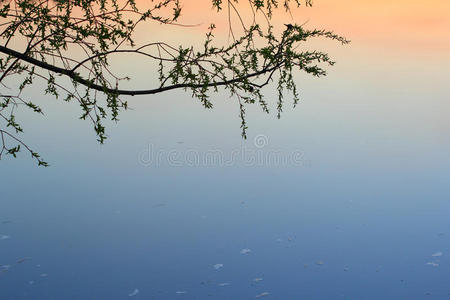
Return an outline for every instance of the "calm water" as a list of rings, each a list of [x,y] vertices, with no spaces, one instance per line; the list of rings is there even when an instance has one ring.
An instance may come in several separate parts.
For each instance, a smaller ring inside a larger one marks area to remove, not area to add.
[[[267,299],[448,299],[450,291],[450,189],[449,184],[450,156],[449,87],[450,47],[439,39],[434,44],[424,37],[392,36],[396,43],[376,44],[383,35],[374,30],[372,45],[357,26],[343,31],[354,42],[346,47],[326,46],[339,63],[322,79],[299,78],[303,101],[294,111],[288,107],[281,121],[265,115],[256,107],[248,112],[250,129],[248,141],[241,141],[236,103],[225,95],[215,96],[215,110],[207,111],[182,92],[132,99],[132,110],[123,114],[119,124],[109,124],[109,141],[103,146],[97,145],[89,123],[77,120],[77,107],[39,96],[47,111],[46,117],[29,116],[25,125],[28,139],[53,166],[46,169],[38,168],[26,157],[2,160],[0,167],[0,299],[131,299],[188,299],[250,299],[266,295]],[[329,22],[343,30],[346,26]],[[442,23],[431,23],[440,30]]]

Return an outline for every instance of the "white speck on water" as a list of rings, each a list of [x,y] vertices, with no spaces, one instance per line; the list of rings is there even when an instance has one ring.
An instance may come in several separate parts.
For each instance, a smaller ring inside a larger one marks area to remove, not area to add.
[[[442,252],[438,252],[431,255],[433,257],[440,257],[444,254]]]
[[[256,295],[255,298],[260,298],[263,297],[268,296],[271,294],[268,292],[263,292],[263,293]]]
[[[434,267],[438,267],[440,265],[437,263],[433,262],[429,262],[427,263],[426,264],[426,265],[430,265]]]
[[[242,249],[240,252],[240,253],[245,255],[246,254],[250,253],[253,251],[251,249],[245,248],[246,249]]]
[[[280,242],[284,241],[280,238],[279,238],[274,241],[278,242]]]
[[[184,291],[177,291],[176,294],[185,294],[188,292]]]
[[[252,281],[257,282],[263,281],[263,278],[256,278]]]
[[[23,258],[22,258],[18,260],[17,261],[18,264],[24,263],[25,261],[33,259],[30,257],[25,257]]]
[[[213,268],[216,270],[222,269],[221,268],[225,265],[221,264],[217,264],[213,265]]]
[[[324,262],[320,260],[316,262],[316,266],[317,265],[321,266],[324,265]]]
[[[4,265],[0,266],[0,273],[3,272],[5,272],[9,270],[10,269],[10,265]]]
[[[29,281],[29,284],[32,285],[34,284],[34,281]]]
[[[222,287],[230,285],[230,283],[226,282],[225,283],[221,283],[217,285],[220,286]]]
[[[10,239],[10,236],[6,235],[0,235],[0,240],[5,240]]]
[[[40,276],[44,278],[49,276],[47,275],[49,274],[44,273],[40,275]]]
[[[139,294],[139,290],[137,288],[135,289],[131,293],[130,292],[128,296],[131,297],[133,297]]]

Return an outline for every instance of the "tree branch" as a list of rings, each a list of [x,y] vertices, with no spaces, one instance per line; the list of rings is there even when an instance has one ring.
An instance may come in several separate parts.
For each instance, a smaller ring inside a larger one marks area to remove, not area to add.
[[[199,84],[181,83],[168,86],[151,89],[139,90],[126,90],[109,88],[101,85],[95,84],[91,81],[80,77],[76,72],[55,66],[39,60],[9,48],[0,45],[0,52],[1,52],[52,72],[67,76],[74,81],[94,90],[121,95],[129,95],[133,96],[138,95],[144,95],[155,94],[171,90],[185,88],[199,88],[223,86],[235,83],[241,82],[244,80],[262,75],[273,71],[282,66],[283,63],[281,62],[271,67],[265,67],[259,71],[251,73],[245,76],[223,81],[204,84]]]

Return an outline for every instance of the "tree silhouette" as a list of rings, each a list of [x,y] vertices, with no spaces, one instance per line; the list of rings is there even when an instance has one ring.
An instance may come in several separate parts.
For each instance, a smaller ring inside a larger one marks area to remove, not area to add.
[[[281,4],[274,0],[240,0],[250,7],[253,15],[252,20],[243,21],[238,0],[211,0],[212,9],[218,14],[223,10],[227,13],[230,41],[224,45],[217,45],[215,37],[215,24],[210,25],[201,48],[190,45],[171,45],[162,41],[145,41],[139,44],[134,40],[137,27],[150,21],[166,25],[184,25],[178,22],[182,12],[182,0],[167,0],[147,1],[144,9],[134,0],[0,0],[0,130],[1,144],[0,159],[4,153],[14,156],[24,147],[40,165],[48,165],[41,157],[19,138],[22,128],[16,119],[18,108],[26,107],[37,113],[44,114],[38,104],[22,97],[22,91],[39,80],[45,81],[44,93],[69,101],[77,101],[82,110],[81,119],[91,120],[100,144],[106,140],[105,128],[102,122],[107,118],[118,120],[119,113],[128,107],[126,96],[155,94],[176,89],[183,89],[191,92],[193,97],[199,99],[205,108],[211,108],[210,95],[225,90],[236,99],[240,112],[242,135],[245,139],[247,126],[245,113],[247,105],[259,104],[264,112],[270,113],[261,89],[274,80],[278,94],[277,116],[280,117],[284,104],[285,91],[292,93],[294,106],[299,100],[298,94],[293,75],[294,70],[300,70],[315,76],[322,76],[327,73],[322,66],[335,64],[327,54],[319,51],[299,50],[299,45],[314,37],[322,37],[335,40],[344,44],[349,42],[331,31],[306,29],[300,24],[287,24],[283,32],[277,35],[271,20],[273,11],[282,5],[284,10],[291,12],[291,6],[312,5],[311,0],[284,0]],[[123,55],[134,54],[154,63],[158,79],[145,90],[123,89],[120,84],[130,77],[121,77],[111,69],[109,63],[111,55]],[[255,17],[262,15],[266,21],[262,24],[258,24]],[[232,16],[237,17],[237,21],[232,23]]]

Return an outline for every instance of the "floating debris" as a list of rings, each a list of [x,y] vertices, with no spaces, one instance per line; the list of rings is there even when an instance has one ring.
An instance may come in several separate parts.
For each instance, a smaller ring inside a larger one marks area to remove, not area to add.
[[[6,272],[9,271],[10,267],[10,265],[3,265],[1,266],[0,267],[0,273]]]
[[[28,260],[30,260],[33,258],[29,257],[26,257],[22,258],[18,260],[17,261],[18,264],[20,264]]]
[[[320,260],[318,261],[316,261],[316,265],[322,266],[323,264],[324,266],[324,262]]]
[[[227,283],[221,283],[217,285],[223,287],[225,286],[229,286],[231,284],[229,283],[225,282]]]
[[[10,239],[10,236],[6,235],[0,235],[0,240],[5,240]]]
[[[257,282],[263,281],[263,278],[256,278],[252,281]]]
[[[130,292],[128,296],[131,297],[137,296],[139,294],[139,290],[137,288],[135,289],[131,293]]]
[[[268,292],[263,292],[263,293],[256,295],[255,298],[260,298],[263,297],[268,296],[271,294]]]
[[[221,268],[225,265],[221,264],[217,264],[213,265],[213,268],[216,270],[222,269]]]
[[[185,291],[177,291],[176,294],[187,294],[187,292]]]
[[[49,274],[44,273],[43,273],[39,276],[44,278],[49,276],[47,275]]]
[[[240,251],[241,252],[239,253],[244,255],[252,252],[252,250],[247,248],[243,249]]]
[[[288,237],[288,241],[290,242],[294,240],[294,238],[292,237]]]
[[[440,257],[444,254],[442,252],[438,252],[431,255],[433,257]]]
[[[440,265],[437,263],[433,262],[429,262],[427,263],[426,264],[426,265],[430,265],[434,267],[438,267]]]

